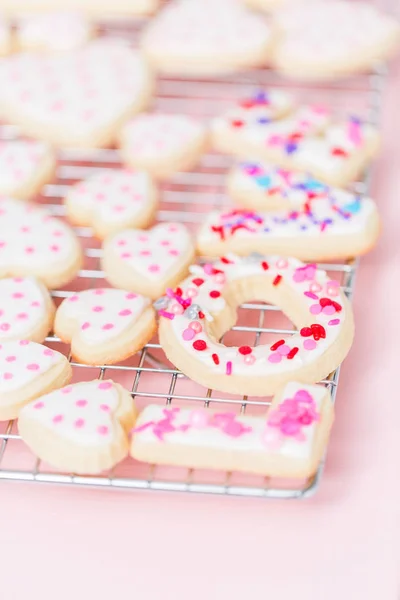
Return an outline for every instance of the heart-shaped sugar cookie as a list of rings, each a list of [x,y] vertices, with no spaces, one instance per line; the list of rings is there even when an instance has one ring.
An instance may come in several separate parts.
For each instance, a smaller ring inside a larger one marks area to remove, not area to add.
[[[82,252],[78,241],[72,230],[60,220],[52,217],[47,210],[34,205],[7,198],[0,198],[0,276],[17,276],[32,275],[37,277],[44,282],[47,287],[52,288],[61,286],[68,282],[77,274],[82,262]]]
[[[161,223],[149,230],[126,230],[108,238],[104,242],[102,264],[106,277],[114,287],[121,287],[141,293],[154,299],[162,295],[167,287],[171,287],[178,283],[185,275],[195,256],[194,246],[190,233],[184,225],[177,223]]]
[[[78,225],[92,227],[97,237],[102,238],[117,231],[131,227],[139,228],[148,226],[152,222],[157,206],[157,191],[149,175],[144,172],[134,172],[127,170],[110,169],[95,174],[72,187],[65,200],[67,214],[70,220]]]
[[[94,41],[81,49],[60,55],[31,53],[23,53],[3,59],[0,64],[0,111],[7,120],[18,125],[27,134],[63,146],[94,147],[107,145],[113,140],[116,130],[124,120],[143,108],[151,93],[151,80],[148,70],[140,56],[125,43],[109,39]]]
[[[60,353],[39,344],[26,340],[4,342],[0,343],[0,421],[17,418],[21,408],[41,395],[68,383],[72,377],[72,369],[66,357]]]
[[[121,361],[132,355],[146,344],[155,332],[156,324],[154,312],[149,299],[135,293],[117,289],[105,289],[99,288],[74,294],[65,300],[58,309],[56,316],[54,329],[56,334],[65,342],[70,343],[73,356],[82,362],[89,364],[109,364]]]
[[[103,381],[96,380],[71,385],[45,395],[24,407],[21,411],[18,424],[19,432],[23,440],[39,458],[62,470],[82,474],[94,474],[110,468],[127,456],[129,446],[127,433],[133,425],[136,413],[130,393],[120,385],[109,380]]]

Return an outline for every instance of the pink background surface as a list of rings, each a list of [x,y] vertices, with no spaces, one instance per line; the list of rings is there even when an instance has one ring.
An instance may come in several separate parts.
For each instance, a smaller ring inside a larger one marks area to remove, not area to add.
[[[400,321],[396,316],[399,304],[396,288],[400,283],[399,187],[400,121],[398,117],[400,63],[394,65],[386,95],[384,131],[385,146],[375,172],[373,190],[382,211],[384,230],[379,246],[363,260],[358,277],[354,302],[357,328],[355,343],[342,371],[337,403],[337,418],[330,444],[328,460],[321,487],[316,496],[306,501],[280,501],[144,492],[110,491],[0,482],[0,598],[5,600],[86,598],[100,600],[121,595],[142,600],[168,598],[213,598],[224,599],[255,598],[319,600],[396,600],[395,539],[395,502],[399,497],[396,487],[394,450],[398,450],[399,403],[393,380],[398,371],[398,341],[400,337]]]

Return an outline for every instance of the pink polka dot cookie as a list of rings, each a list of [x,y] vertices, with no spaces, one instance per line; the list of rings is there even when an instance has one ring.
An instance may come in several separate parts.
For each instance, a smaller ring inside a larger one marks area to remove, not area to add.
[[[189,265],[193,262],[195,254],[194,245],[190,234],[184,225],[177,223],[161,223],[146,231],[129,229],[116,234],[106,239],[103,246],[102,266],[108,281],[114,286],[137,292],[154,299],[159,297],[168,288],[176,285],[187,273]]]
[[[61,146],[84,147],[100,147],[108,145],[113,141],[122,123],[146,105],[152,92],[152,80],[148,69],[140,55],[122,41],[109,39],[92,42],[80,49],[66,53],[34,53],[24,52],[4,59],[0,65],[0,109],[3,117],[10,122],[19,126],[23,133]]]
[[[333,406],[328,390],[321,386],[290,382],[274,398],[267,414],[262,416],[247,416],[228,410],[214,410],[202,408],[184,408],[149,405],[140,413],[133,430],[131,449],[131,454],[135,459],[153,464],[164,464],[190,468],[201,468],[228,471],[242,471],[271,477],[308,478],[315,473],[324,454],[333,420]]]
[[[22,407],[42,395],[67,384],[72,379],[72,370],[67,358],[58,352],[34,342],[25,340],[3,342],[0,345],[0,421],[17,418]]]
[[[121,154],[126,165],[145,170],[159,178],[167,177],[178,171],[189,170],[196,164],[206,148],[206,134],[205,129],[200,122],[191,117],[185,115],[165,114],[142,114],[126,124],[122,130],[120,139]]]
[[[130,393],[120,385],[110,380],[104,381],[96,380],[74,384],[49,393],[25,406],[20,412],[18,427],[21,438],[40,459],[61,470],[81,474],[97,474],[112,467],[127,456],[129,448],[128,433],[134,422],[136,412]]]
[[[0,141],[0,195],[24,199],[28,199],[38,194],[46,183],[50,182],[55,175],[56,161],[53,151],[46,143],[39,142],[31,140],[29,141],[15,140],[17,141]]]
[[[150,299],[135,293],[117,289],[106,289],[98,288],[75,293],[63,301],[56,313],[54,328],[55,333],[65,342],[71,344],[71,353],[79,361],[88,364],[112,364],[128,358],[143,347],[151,338],[155,332],[156,326],[155,316]]]
[[[33,275],[41,280],[49,288],[61,287],[75,277],[82,263],[82,251],[76,236],[69,227],[60,220],[51,216],[48,211],[35,205],[8,198],[0,198],[0,277]]]
[[[329,2],[312,1],[305,4],[301,3],[288,6],[277,12],[274,23],[280,35],[279,42],[276,46],[273,56],[273,65],[285,75],[299,79],[331,79],[370,69],[379,61],[385,60],[393,55],[400,45],[400,27],[397,20],[381,12],[373,6],[365,2],[348,2],[344,0],[333,0]]]
[[[1,5],[1,10],[13,16],[19,16],[22,14],[33,14],[46,12],[50,10],[57,11],[78,11],[88,16],[102,19],[109,18],[117,18],[133,16],[142,16],[149,15],[155,12],[159,5],[160,0],[113,0],[112,2],[95,0],[2,0]]]
[[[75,49],[82,46],[87,43],[94,33],[93,27],[85,18],[82,13],[70,11],[59,11],[27,16],[20,20],[17,31],[17,41],[21,49],[31,50],[66,51]]]
[[[263,396],[272,394],[291,381],[314,384],[330,374],[347,355],[353,341],[354,327],[351,306],[336,282],[314,264],[307,265],[293,258],[256,255],[243,258],[231,254],[212,264],[191,266],[191,275],[181,283],[177,289],[159,302],[160,309],[159,339],[168,359],[186,375],[198,383],[219,391],[237,394]],[[298,329],[293,335],[254,347],[247,346],[229,347],[217,341],[236,322],[236,308],[244,302],[256,299],[277,305],[291,318]]]
[[[166,7],[146,28],[142,40],[142,49],[152,65],[163,73],[189,76],[200,75],[216,75],[256,66],[265,65],[270,55],[273,38],[270,27],[261,17],[250,12],[239,2],[228,0],[201,0],[178,0]]]
[[[154,219],[158,203],[158,192],[150,176],[145,172],[133,172],[128,170],[108,169],[95,174],[71,188],[65,200],[67,214],[70,221],[78,225],[91,227],[97,237],[101,239],[113,233],[126,228],[133,227],[141,228],[149,226]]]
[[[55,310],[53,302],[48,291],[42,283],[32,277],[17,277],[0,279],[0,342],[24,339],[41,343],[52,329]]]

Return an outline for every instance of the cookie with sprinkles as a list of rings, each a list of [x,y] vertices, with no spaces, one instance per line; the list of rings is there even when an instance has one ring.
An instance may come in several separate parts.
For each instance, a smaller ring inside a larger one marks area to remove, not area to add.
[[[149,405],[140,413],[132,433],[131,454],[135,459],[153,464],[163,464],[191,468],[215,469],[228,472],[241,471],[272,477],[307,478],[314,474],[323,456],[333,421],[333,407],[328,389],[321,386],[290,382],[275,397],[266,415],[258,416],[243,415],[229,410],[214,410],[206,408],[186,408]]]
[[[331,279],[326,272],[312,264],[305,264],[294,258],[256,255],[241,258],[235,255],[228,255],[213,263],[192,266],[190,275],[160,301],[159,339],[168,359],[186,375],[201,385],[224,392],[245,395],[264,396],[273,394],[289,382],[316,383],[333,371],[347,355],[353,341],[354,326],[351,306],[336,281]],[[236,321],[236,308],[247,301],[256,299],[277,305],[293,322],[297,329],[291,336],[283,336],[272,343],[258,345],[226,346],[218,341]]]
[[[160,13],[145,29],[142,39],[142,50],[152,66],[162,73],[186,76],[213,76],[232,72],[243,69],[265,65],[270,56],[273,42],[273,33],[268,23],[259,16],[246,9],[238,0],[201,0],[178,0],[167,5]]]
[[[103,246],[102,268],[106,278],[112,285],[156,299],[169,287],[175,286],[186,274],[195,257],[195,251],[192,237],[186,227],[179,223],[161,223],[148,230],[127,229],[105,239]]]
[[[49,145],[45,143],[31,140],[0,141],[0,195],[23,199],[28,199],[33,197],[39,193],[45,184],[51,181],[55,175],[56,165],[56,159],[54,153]]]
[[[197,119],[184,115],[156,113],[152,114],[143,114],[136,117],[123,127],[120,136],[120,146],[123,162],[131,167],[146,171],[158,178],[165,178],[178,171],[190,170],[197,162],[206,149],[207,143],[206,131],[204,127]]]
[[[6,58],[0,62],[0,109],[3,117],[20,128],[23,133],[61,146],[72,147],[99,147],[106,146],[113,142],[122,123],[145,107],[152,93],[153,81],[148,68],[139,53],[131,49],[126,42],[110,38],[96,40],[79,49],[63,53],[39,53],[23,52]]]
[[[155,333],[156,327],[155,315],[150,299],[135,293],[117,289],[96,288],[73,294],[64,300],[57,311],[54,326],[55,334],[65,342],[71,344],[71,353],[79,361],[88,364],[113,364],[131,356],[143,347]]]
[[[22,439],[38,458],[63,471],[81,474],[96,474],[111,468],[127,456],[129,448],[128,433],[134,423],[136,412],[130,393],[120,385],[110,380],[103,381],[96,380],[73,384],[49,393],[26,405],[20,412],[18,427]]]
[[[147,227],[153,222],[158,203],[158,192],[149,174],[145,172],[136,172],[125,169],[108,169],[93,174],[86,179],[76,184],[69,190],[65,200],[66,212],[70,221],[80,226],[87,226],[92,228],[95,235],[101,239],[113,233],[130,227],[141,228]]]
[[[72,369],[66,357],[60,353],[44,346],[31,341],[22,339],[22,340],[2,342],[0,346],[0,421],[17,418],[22,407],[42,395],[66,385],[72,379]]]
[[[397,20],[365,2],[347,2],[343,0],[333,0],[327,3],[316,1],[290,5],[275,13],[274,24],[279,34],[279,43],[275,45],[272,62],[275,68],[285,75],[298,79],[320,80],[332,79],[367,70],[373,67],[380,61],[388,60],[397,50],[400,43],[400,26]]]
[[[64,222],[54,217],[45,209],[32,204],[9,198],[0,198],[0,277],[11,276],[24,276],[31,275],[37,277],[49,288],[59,287],[67,283],[77,275],[82,263],[82,250],[75,234]]]
[[[25,16],[19,21],[16,33],[18,46],[23,50],[66,51],[75,49],[80,47],[89,41],[94,34],[94,27],[80,12],[68,11],[56,11],[33,15]]]

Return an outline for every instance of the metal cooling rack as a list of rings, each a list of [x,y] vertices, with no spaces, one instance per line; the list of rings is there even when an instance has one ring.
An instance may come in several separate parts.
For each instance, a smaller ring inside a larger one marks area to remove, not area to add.
[[[295,482],[231,473],[160,467],[138,463],[129,458],[109,472],[95,477],[56,472],[31,454],[18,435],[16,421],[0,424],[0,479],[68,484],[93,487],[195,492],[268,498],[305,498],[317,491],[323,468],[323,461],[314,477],[306,481]],[[379,124],[386,67],[378,65],[372,74],[325,86],[292,85],[269,70],[259,70],[223,78],[188,81],[163,78],[159,80],[154,109],[169,112],[183,112],[207,119],[223,111],[235,98],[248,94],[257,86],[285,87],[301,98],[311,97],[316,102],[325,102],[340,112],[359,112],[372,123]],[[119,365],[91,367],[72,362],[75,381],[109,377],[129,388],[136,403],[141,407],[150,401],[176,405],[200,404],[214,407],[223,404],[241,413],[258,414],[270,405],[270,399],[233,396],[214,392],[192,383],[169,363],[156,338],[133,358]],[[213,153],[207,153],[195,171],[177,174],[161,187],[161,204],[157,217],[158,221],[177,220],[193,228],[202,220],[204,213],[230,204],[224,189],[225,175],[232,159]],[[56,180],[45,188],[38,201],[46,203],[55,215],[64,217],[63,197],[74,182],[100,169],[114,168],[120,165],[118,150],[110,149],[80,151],[66,150],[59,152],[59,163]],[[226,337],[235,336],[235,344],[256,344],[270,336],[294,334],[293,327],[287,320],[283,321],[279,308],[255,302],[243,305],[238,312],[239,322]],[[56,304],[73,291],[107,285],[99,268],[100,243],[92,238],[90,228],[77,228],[85,250],[85,264],[77,279],[65,289],[53,292]],[[347,263],[319,265],[339,280],[346,294],[352,298],[358,262],[350,259]],[[140,23],[104,25],[103,33],[127,37],[135,45]],[[334,403],[339,383],[339,368],[323,382],[329,389]],[[17,128],[4,124],[0,129],[0,139],[11,139],[18,136]],[[68,356],[69,348],[54,336],[49,336],[45,342]],[[360,192],[369,190],[370,173],[355,186]]]

